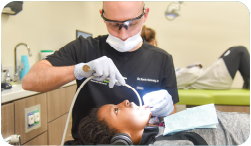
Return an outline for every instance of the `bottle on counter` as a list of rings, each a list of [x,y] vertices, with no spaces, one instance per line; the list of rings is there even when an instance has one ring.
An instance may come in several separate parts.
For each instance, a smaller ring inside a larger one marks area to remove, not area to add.
[[[41,60],[45,58],[46,58],[46,56],[53,54],[53,50],[41,50],[40,55],[40,60]]]
[[[26,55],[22,55],[21,58],[21,67],[20,76],[20,80],[22,80],[24,76],[28,73],[30,68],[29,67],[29,63],[28,56]]]

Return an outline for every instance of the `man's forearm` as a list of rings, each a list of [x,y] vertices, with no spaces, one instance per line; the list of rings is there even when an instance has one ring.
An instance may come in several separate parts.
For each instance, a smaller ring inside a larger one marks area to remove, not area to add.
[[[46,60],[42,60],[33,66],[28,73],[23,79],[22,84],[23,89],[28,90],[30,90],[40,92],[46,92],[60,87],[67,83],[76,79],[74,75],[74,65],[72,66],[57,67],[53,66]]]

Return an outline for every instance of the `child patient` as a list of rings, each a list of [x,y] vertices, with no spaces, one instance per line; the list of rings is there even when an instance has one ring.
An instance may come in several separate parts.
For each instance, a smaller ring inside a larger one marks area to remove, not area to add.
[[[132,102],[126,100],[121,103],[117,105],[109,104],[105,105],[100,108],[96,108],[91,111],[89,115],[82,119],[79,125],[79,134],[81,138],[78,142],[79,145],[86,144],[109,144],[113,136],[118,133],[124,133],[130,136],[133,144],[136,145],[146,145],[150,144],[157,145],[199,145],[203,144],[214,145],[237,145],[241,144],[245,142],[249,136],[250,129],[249,120],[250,116],[245,113],[231,113],[221,112],[217,111],[217,114],[219,122],[216,129],[197,129],[189,130],[171,135],[165,136],[161,136],[165,128],[161,126],[157,127],[148,127],[148,122],[151,116],[151,112],[149,108],[139,107]]]

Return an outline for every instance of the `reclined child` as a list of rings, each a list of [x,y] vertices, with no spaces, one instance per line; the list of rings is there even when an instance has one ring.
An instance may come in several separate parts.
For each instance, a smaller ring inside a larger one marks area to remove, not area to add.
[[[89,115],[82,119],[79,125],[79,135],[81,136],[81,140],[76,143],[80,145],[85,144],[89,145],[100,144],[112,144],[116,140],[116,136],[125,138],[125,141],[129,141],[128,144],[133,145],[147,145],[151,144],[156,145],[239,145],[244,143],[248,139],[250,132],[250,115],[245,113],[225,112],[216,111],[219,123],[217,124],[217,128],[201,129],[193,129],[180,132],[176,133],[172,135],[162,136],[164,131],[165,127],[161,126],[148,126],[148,122],[151,116],[151,112],[149,108],[139,107],[132,102],[126,100],[121,103],[117,105],[109,104],[103,106],[92,110]]]

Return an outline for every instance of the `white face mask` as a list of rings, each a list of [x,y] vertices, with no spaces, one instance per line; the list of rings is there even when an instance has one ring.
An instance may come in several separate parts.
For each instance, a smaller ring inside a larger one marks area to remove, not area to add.
[[[141,30],[139,33],[129,38],[125,41],[122,41],[122,40],[118,38],[113,36],[110,33],[106,41],[109,45],[115,49],[120,52],[126,52],[137,46],[142,40],[141,35],[140,37],[141,32]]]

